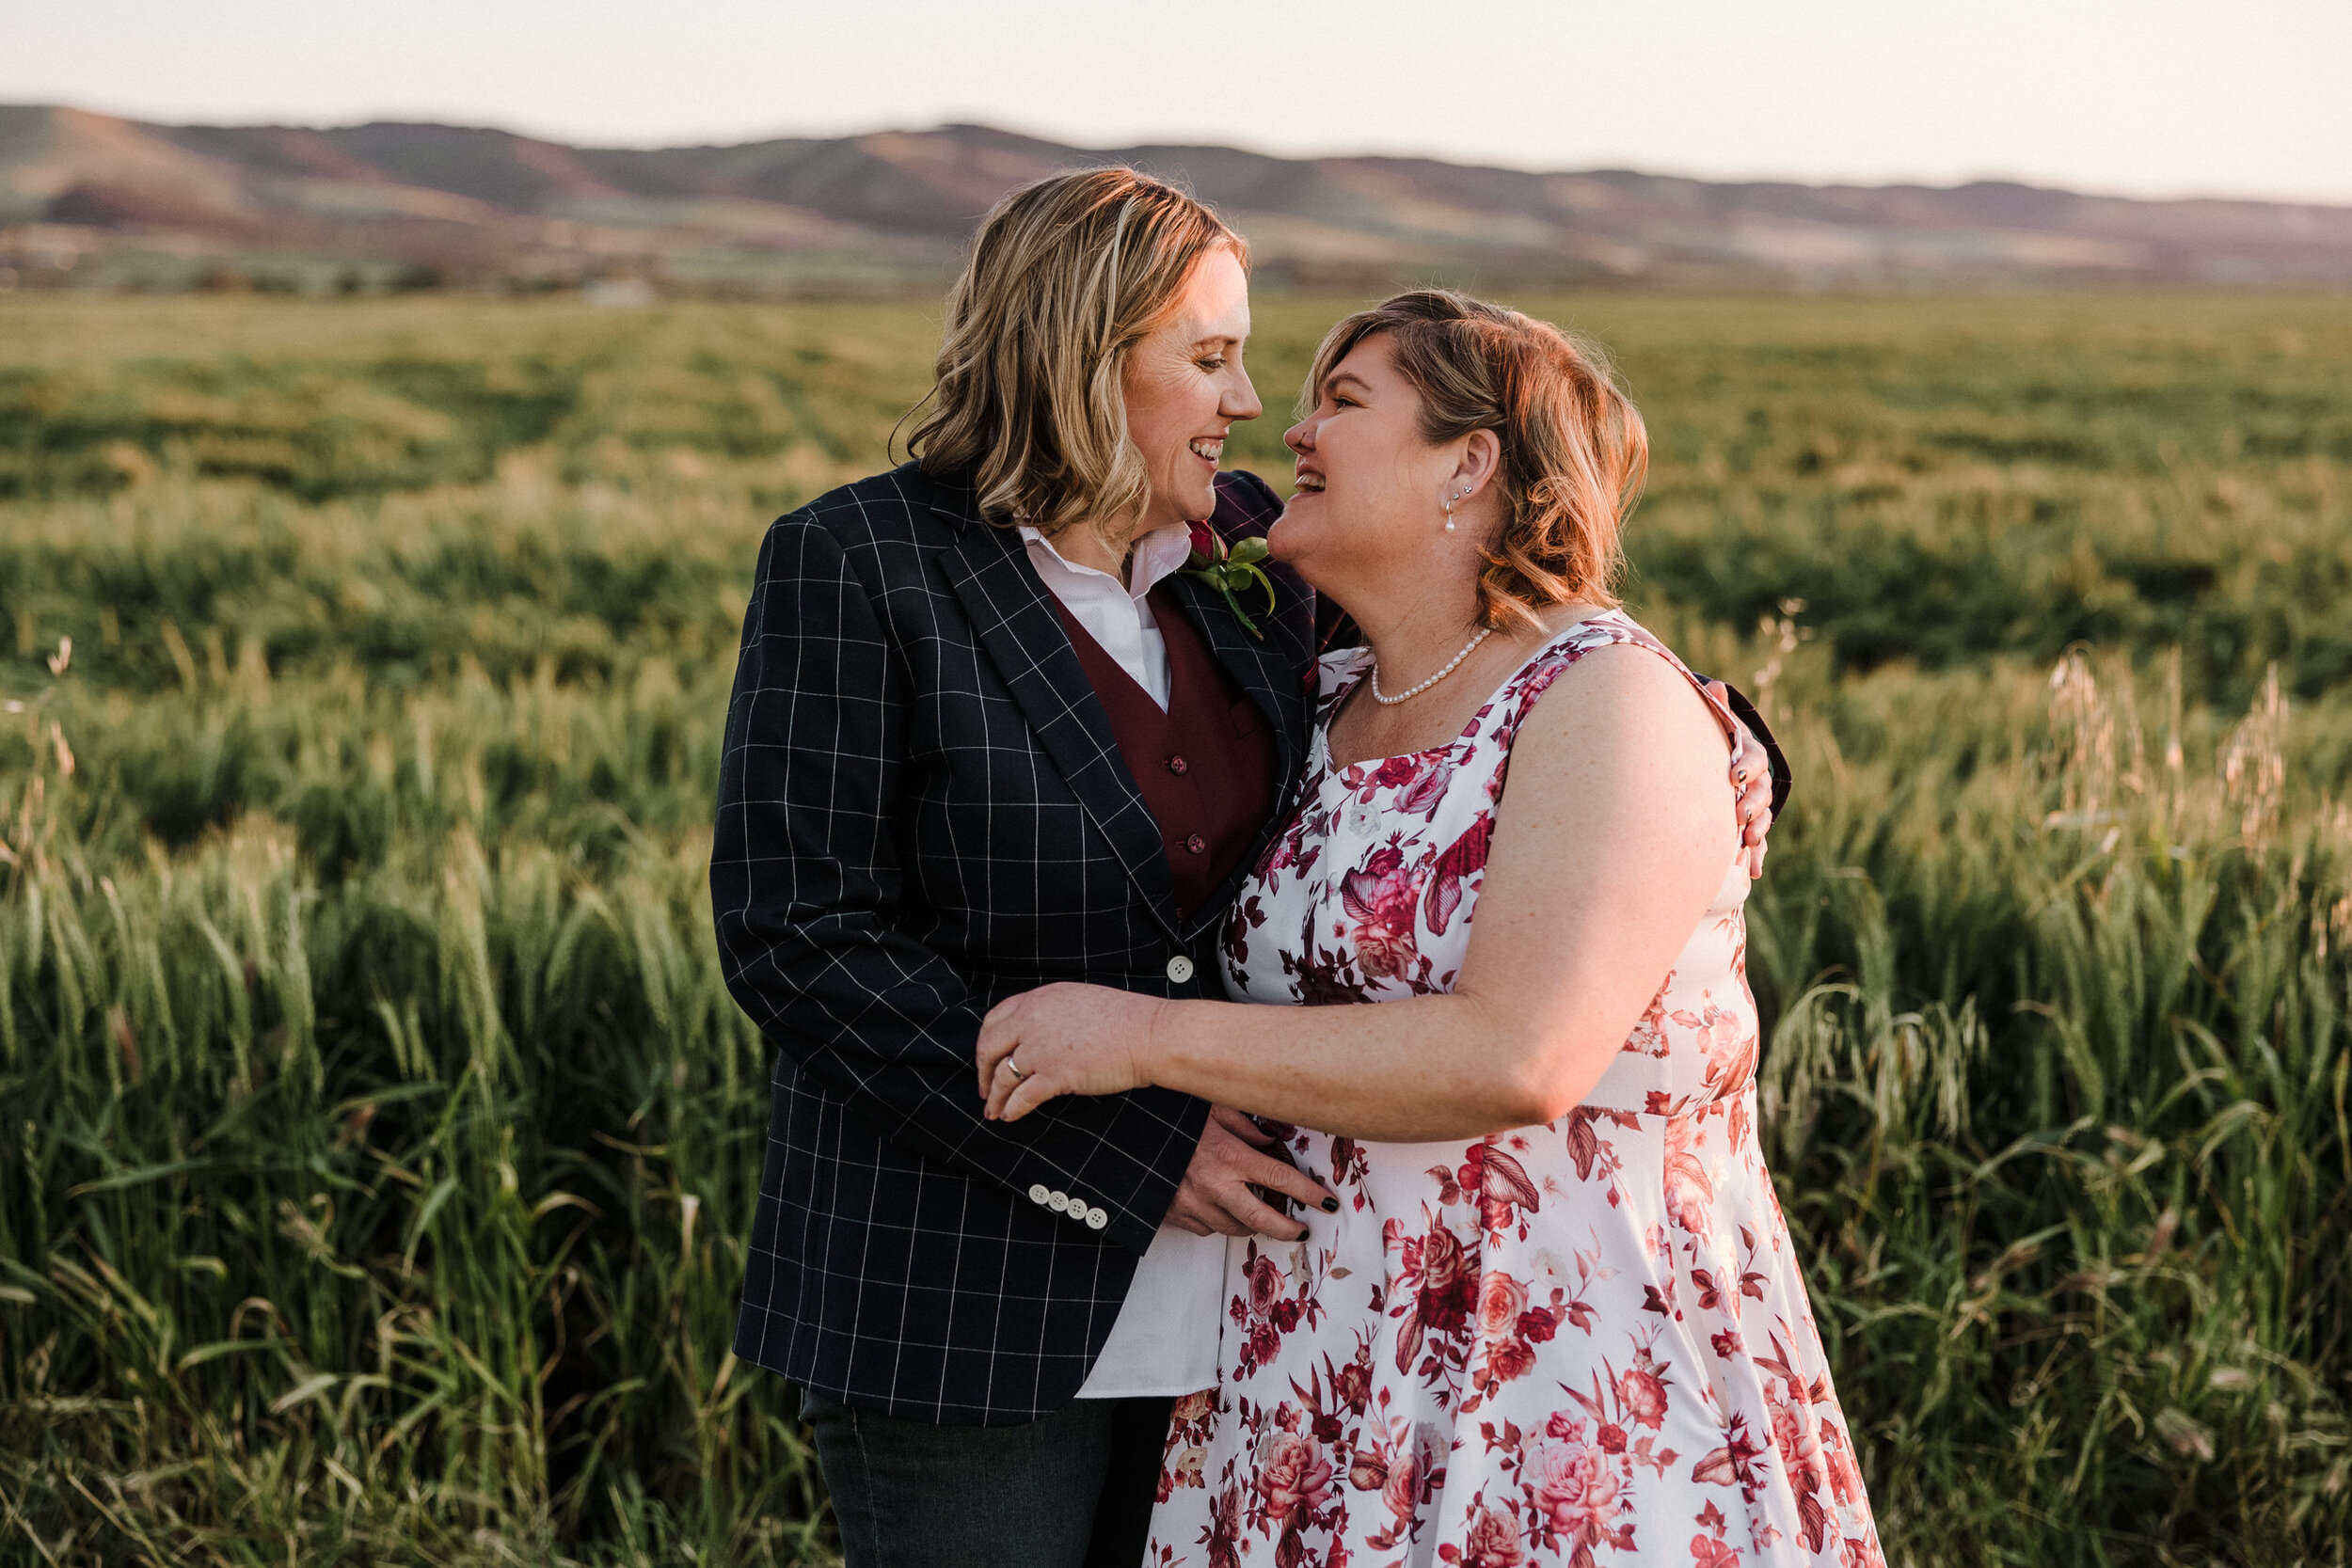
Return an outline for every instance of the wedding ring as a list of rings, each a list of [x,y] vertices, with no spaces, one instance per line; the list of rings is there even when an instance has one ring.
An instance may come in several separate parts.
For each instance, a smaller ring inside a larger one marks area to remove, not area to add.
[[[1003,1064],[1006,1068],[1011,1071],[1018,1083],[1025,1079],[1028,1075],[1018,1067],[1012,1056],[1008,1055]]]

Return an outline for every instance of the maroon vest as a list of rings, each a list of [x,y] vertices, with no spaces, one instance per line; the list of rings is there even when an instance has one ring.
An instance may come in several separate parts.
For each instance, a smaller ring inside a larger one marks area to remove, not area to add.
[[[1260,709],[1216,662],[1182,610],[1157,592],[1150,595],[1153,617],[1164,641],[1170,680],[1169,705],[1165,712],[1090,635],[1057,596],[1048,594],[1107,715],[1129,773],[1160,827],[1180,920],[1187,918],[1213,895],[1253,845],[1272,808],[1279,764],[1274,734]]]

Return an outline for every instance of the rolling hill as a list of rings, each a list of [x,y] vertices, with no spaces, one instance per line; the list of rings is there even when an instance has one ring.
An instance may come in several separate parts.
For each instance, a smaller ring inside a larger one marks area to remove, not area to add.
[[[1399,279],[1806,287],[1980,287],[2053,284],[2352,285],[2352,208],[2233,200],[2141,201],[1995,182],[1947,188],[1714,182],[1619,170],[1541,173],[1400,157],[1279,158],[1219,146],[1079,149],[978,126],[653,150],[574,147],[486,128],[385,122],[333,128],[157,125],[55,105],[0,105],[0,261],[17,281],[176,284],[228,274],[318,287],[331,277],[556,283],[630,276],[678,288],[761,293],[931,284],[952,268],[974,219],[1011,184],[1063,167],[1119,160],[1181,180],[1247,231],[1268,281],[1354,286]]]

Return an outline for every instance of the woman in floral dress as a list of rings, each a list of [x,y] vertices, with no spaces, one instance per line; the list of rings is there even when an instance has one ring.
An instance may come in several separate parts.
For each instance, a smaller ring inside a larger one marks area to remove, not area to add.
[[[1219,1386],[1177,1405],[1150,1562],[1298,1567],[1877,1563],[1880,1554],[1858,1465],[1755,1129],[1758,1017],[1745,977],[1743,905],[1756,859],[1741,845],[1722,768],[1732,717],[1609,596],[1620,522],[1646,459],[1641,422],[1592,353],[1538,322],[1442,293],[1416,293],[1343,321],[1326,341],[1309,386],[1314,408],[1290,434],[1300,487],[1272,536],[1275,552],[1351,610],[1369,644],[1322,660],[1322,724],[1296,813],[1237,904],[1225,943],[1228,994],[1256,1008],[1057,985],[1001,1005],[980,1035],[978,1080],[993,1115],[1018,1119],[1061,1093],[1106,1094],[1150,1082],[1204,1094],[1261,1116],[1342,1202],[1295,1243],[1232,1243]]]

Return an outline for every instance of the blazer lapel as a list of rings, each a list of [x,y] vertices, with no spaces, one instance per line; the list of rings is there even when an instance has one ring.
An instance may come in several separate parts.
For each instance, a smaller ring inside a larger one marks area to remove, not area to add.
[[[1106,716],[1017,534],[976,520],[939,558],[949,584],[964,606],[977,635],[1053,762],[1145,895],[1145,902],[1172,939],[1178,935],[1173,885],[1158,824],[1132,781]]]

